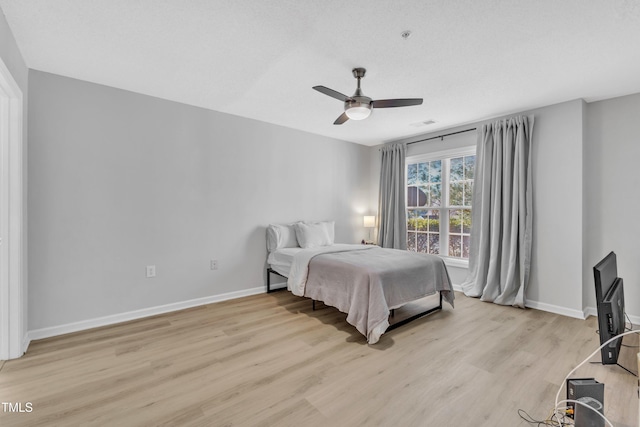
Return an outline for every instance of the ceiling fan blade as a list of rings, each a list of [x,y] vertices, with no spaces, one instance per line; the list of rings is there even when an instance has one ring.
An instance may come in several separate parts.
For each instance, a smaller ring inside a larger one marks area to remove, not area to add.
[[[376,100],[372,101],[372,106],[375,108],[385,108],[400,107],[409,106],[420,105],[424,102],[422,98],[415,98],[411,99],[398,99]]]
[[[344,102],[350,99],[352,99],[351,98],[343,94],[331,89],[324,86],[315,86],[312,88],[324,94]]]
[[[336,125],[340,125],[347,121],[349,118],[346,113],[343,113],[337,118],[333,124]]]

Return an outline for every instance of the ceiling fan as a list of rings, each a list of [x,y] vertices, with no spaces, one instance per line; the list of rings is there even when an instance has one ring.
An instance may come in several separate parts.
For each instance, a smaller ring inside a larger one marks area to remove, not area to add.
[[[363,94],[360,85],[360,81],[365,75],[367,69],[361,68],[354,68],[352,72],[357,81],[357,88],[353,95],[350,97],[324,86],[314,86],[313,89],[344,102],[344,107],[345,111],[335,120],[334,125],[341,125],[350,119],[355,120],[361,120],[366,118],[370,115],[373,108],[386,108],[410,106],[422,104],[423,98],[397,99],[373,100]]]

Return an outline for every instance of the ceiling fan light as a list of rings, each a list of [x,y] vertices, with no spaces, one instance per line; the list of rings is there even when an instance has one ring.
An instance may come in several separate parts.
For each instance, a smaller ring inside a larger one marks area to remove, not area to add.
[[[362,120],[367,118],[371,113],[371,104],[365,103],[361,103],[352,103],[346,108],[345,112],[349,119],[354,120]]]

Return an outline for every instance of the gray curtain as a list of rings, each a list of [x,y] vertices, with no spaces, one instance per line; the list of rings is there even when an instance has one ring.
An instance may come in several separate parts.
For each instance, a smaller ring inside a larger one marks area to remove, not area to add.
[[[464,294],[499,304],[525,308],[525,295],[530,273],[532,232],[532,188],[531,165],[531,144],[533,117],[518,116],[513,118],[500,120],[482,127],[478,140],[474,186],[469,274],[462,286]]]
[[[378,212],[379,218],[378,243],[381,247],[403,249],[407,248],[406,212],[405,195],[406,191],[405,172],[405,157],[406,149],[404,144],[393,144],[384,146],[381,150],[381,170],[379,192],[379,201]]]

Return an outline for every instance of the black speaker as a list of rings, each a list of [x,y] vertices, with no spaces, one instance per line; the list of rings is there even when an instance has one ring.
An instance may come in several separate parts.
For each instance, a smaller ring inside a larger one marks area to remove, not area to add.
[[[600,413],[604,415],[604,384],[598,382],[593,378],[576,378],[567,380],[567,400],[574,400],[579,401],[589,406]],[[579,404],[568,402],[566,406],[570,409],[569,416],[573,413],[573,417],[575,422],[575,427],[605,427],[605,420],[592,410]]]

